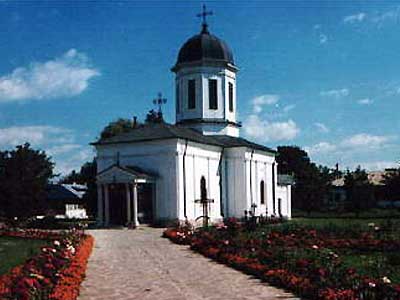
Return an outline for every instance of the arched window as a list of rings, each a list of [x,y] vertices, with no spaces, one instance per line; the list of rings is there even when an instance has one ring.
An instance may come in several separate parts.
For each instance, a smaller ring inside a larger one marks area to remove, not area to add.
[[[204,176],[202,176],[200,182],[200,187],[201,197],[200,199],[202,200],[207,199],[207,195],[206,180]]]
[[[260,202],[261,204],[265,204],[265,184],[264,180],[261,180],[260,185]]]

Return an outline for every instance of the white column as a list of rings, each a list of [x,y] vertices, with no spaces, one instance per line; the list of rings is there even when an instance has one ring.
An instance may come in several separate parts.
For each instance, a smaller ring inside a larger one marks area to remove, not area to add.
[[[128,183],[125,184],[126,189],[126,193],[127,209],[127,223],[130,223],[132,219],[131,218],[131,203],[130,188],[130,184]]]
[[[134,183],[133,186],[133,221],[135,226],[137,226],[139,225],[138,218],[138,202],[137,187],[137,183]]]
[[[109,201],[109,188],[108,184],[106,184],[104,185],[105,203],[105,224],[106,226],[110,225],[110,218]]]
[[[102,226],[104,222],[103,217],[104,212],[103,209],[104,202],[103,195],[103,188],[102,184],[97,184],[97,221],[98,225]]]

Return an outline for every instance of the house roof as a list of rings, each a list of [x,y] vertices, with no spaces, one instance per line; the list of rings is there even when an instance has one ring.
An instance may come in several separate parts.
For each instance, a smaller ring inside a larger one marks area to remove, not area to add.
[[[81,200],[87,189],[86,186],[70,184],[49,184],[47,187],[47,199],[51,201],[66,201],[70,200],[77,201]]]
[[[293,176],[288,174],[278,174],[278,176],[277,181],[278,185],[294,185],[295,181]]]
[[[174,125],[166,123],[159,123],[155,124],[148,124],[135,128],[129,131],[109,138],[101,139],[91,144],[94,145],[101,145],[125,143],[143,142],[148,141],[177,138],[180,139],[186,139],[195,142],[205,144],[213,145],[226,148],[237,147],[247,147],[253,149],[272,153],[276,153],[276,151],[268,147],[251,142],[243,138],[224,135],[205,135],[193,129],[177,125]]]

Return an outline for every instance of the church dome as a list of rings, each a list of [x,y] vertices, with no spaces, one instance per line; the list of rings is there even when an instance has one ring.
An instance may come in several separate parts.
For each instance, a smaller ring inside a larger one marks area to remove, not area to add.
[[[176,66],[180,64],[187,63],[202,61],[213,61],[217,62],[228,63],[234,66],[234,61],[231,49],[230,49],[226,43],[217,37],[209,33],[206,26],[204,26],[200,34],[194,36],[185,42],[185,43],[181,48],[179,52],[177,61]]]

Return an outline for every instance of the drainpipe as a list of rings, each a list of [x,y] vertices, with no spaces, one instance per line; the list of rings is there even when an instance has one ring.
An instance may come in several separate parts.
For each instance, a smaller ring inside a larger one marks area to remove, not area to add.
[[[276,177],[275,172],[275,161],[272,165],[272,179],[273,187],[272,185],[273,199],[273,213],[275,216],[276,212],[276,202],[275,200],[276,198],[275,183],[276,182],[275,175]]]
[[[252,184],[252,166],[253,156],[255,151],[253,148],[252,150],[250,164],[250,191],[251,205],[253,205],[253,199]]]
[[[185,148],[183,156],[183,180],[184,198],[184,214],[185,220],[187,217],[186,196],[186,154],[188,145],[188,141],[186,138],[185,143]]]
[[[220,176],[219,180],[220,196],[220,213],[223,218],[224,216],[224,211],[222,195],[223,195],[222,190],[222,165],[224,152],[224,148],[222,148],[219,164],[218,168],[219,172],[219,176]]]

